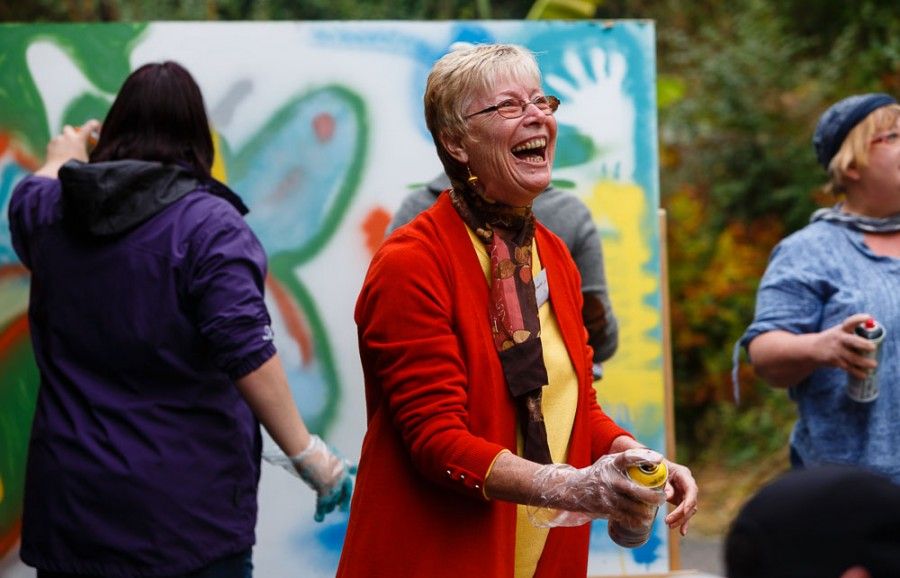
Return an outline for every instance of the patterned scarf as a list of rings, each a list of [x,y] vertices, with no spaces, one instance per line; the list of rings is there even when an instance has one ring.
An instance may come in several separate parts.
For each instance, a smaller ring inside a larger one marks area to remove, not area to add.
[[[516,403],[524,444],[523,457],[537,463],[548,464],[552,462],[542,410],[542,387],[549,382],[543,359],[538,312],[532,269],[532,242],[534,237],[535,221],[530,207],[518,208],[488,201],[477,192],[467,187],[453,187],[449,193],[454,208],[485,246],[491,262],[490,303],[489,317],[495,346],[504,372],[508,388]]]
[[[876,218],[848,213],[843,211],[843,203],[841,202],[829,208],[822,208],[815,211],[810,218],[810,222],[823,221],[828,221],[838,223],[843,225],[863,232],[878,233],[888,233],[900,231],[900,214],[885,218]]]

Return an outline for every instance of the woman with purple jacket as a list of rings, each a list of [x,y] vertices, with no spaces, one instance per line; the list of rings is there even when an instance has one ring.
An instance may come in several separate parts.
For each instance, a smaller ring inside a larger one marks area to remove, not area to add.
[[[23,561],[38,568],[38,578],[159,576],[163,577],[244,578],[251,575],[261,449],[260,422],[318,496],[316,518],[348,503],[352,485],[346,464],[307,430],[294,402],[274,344],[263,293],[267,262],[262,246],[241,217],[248,211],[237,195],[211,177],[213,146],[201,91],[189,73],[175,62],[143,65],[127,78],[106,119],[99,139],[88,160],[87,144],[100,125],[92,120],[80,128],[68,127],[48,144],[46,164],[16,187],[9,208],[10,229],[17,254],[32,275],[29,315],[34,352],[41,379],[28,456],[21,551]]]

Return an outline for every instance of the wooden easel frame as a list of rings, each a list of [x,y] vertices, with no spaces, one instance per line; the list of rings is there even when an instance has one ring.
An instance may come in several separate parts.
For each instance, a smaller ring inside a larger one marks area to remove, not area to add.
[[[671,335],[671,319],[668,268],[667,241],[667,215],[665,209],[659,208],[658,213],[660,276],[660,288],[662,319],[663,362],[664,384],[664,422],[666,441],[666,455],[674,461],[676,457],[674,400],[674,380]],[[681,535],[677,532],[669,532],[669,551],[670,571],[681,570],[680,547]]]

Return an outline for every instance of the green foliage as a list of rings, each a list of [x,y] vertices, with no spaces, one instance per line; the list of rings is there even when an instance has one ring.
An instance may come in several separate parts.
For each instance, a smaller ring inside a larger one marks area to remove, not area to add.
[[[687,87],[683,78],[677,76],[660,73],[657,76],[657,107],[661,110],[666,109],[679,102],[683,101],[687,93]]]
[[[784,0],[778,5],[787,22],[787,33],[808,39],[808,48],[803,57],[821,63],[819,80],[827,87],[830,98],[836,99],[846,95],[848,88],[864,90],[887,90],[895,94],[900,86],[900,67],[900,38],[897,34],[900,17],[896,2],[892,0],[863,0],[859,2],[821,2],[811,3],[804,0]]]
[[[580,19],[591,18],[595,14],[598,4],[602,4],[602,0],[537,0],[527,14],[527,19]]]
[[[667,139],[663,145],[683,149],[682,162],[666,175],[666,184],[676,186],[680,180],[707,189],[713,206],[710,225],[719,230],[731,219],[749,220],[773,214],[786,216],[789,230],[801,226],[814,207],[811,193],[823,179],[812,155],[809,140],[810,128],[821,105],[821,97],[808,86],[812,65],[797,58],[807,46],[806,40],[786,35],[783,21],[768,2],[748,0],[731,4],[732,14],[723,14],[717,26],[701,30],[699,37],[688,37],[677,32],[665,33],[674,52],[672,56],[679,74],[691,88],[686,98],[661,113]]]
[[[717,462],[730,468],[737,468],[778,452],[787,452],[789,431],[796,418],[796,409],[784,390],[775,390],[764,385],[757,385],[757,403],[745,408],[726,403],[720,403],[712,406],[690,425],[692,430],[689,440],[703,440],[703,444],[680,445],[680,459],[703,463]]]

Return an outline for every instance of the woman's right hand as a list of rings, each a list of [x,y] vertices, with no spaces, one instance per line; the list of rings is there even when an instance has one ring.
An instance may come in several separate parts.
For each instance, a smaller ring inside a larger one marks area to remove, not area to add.
[[[657,509],[665,500],[665,493],[636,484],[626,473],[629,467],[643,463],[661,463],[663,456],[649,449],[630,449],[623,452],[604,456],[590,466],[580,469],[564,464],[551,464],[541,467],[534,476],[532,497],[529,503],[529,517],[537,526],[575,526],[597,519],[614,520],[636,525],[653,519]]]
[[[47,146],[47,155],[45,163],[34,174],[50,178],[57,178],[59,169],[64,164],[70,160],[88,161],[88,144],[92,134],[97,132],[101,126],[99,121],[92,119],[80,127],[76,128],[69,125],[65,126],[62,133],[51,139]]]
[[[848,316],[842,322],[819,333],[817,349],[821,365],[827,365],[843,369],[857,379],[865,379],[869,372],[877,366],[876,360],[865,355],[875,349],[875,345],[868,340],[855,334],[855,328],[872,317],[869,313],[861,313]]]

